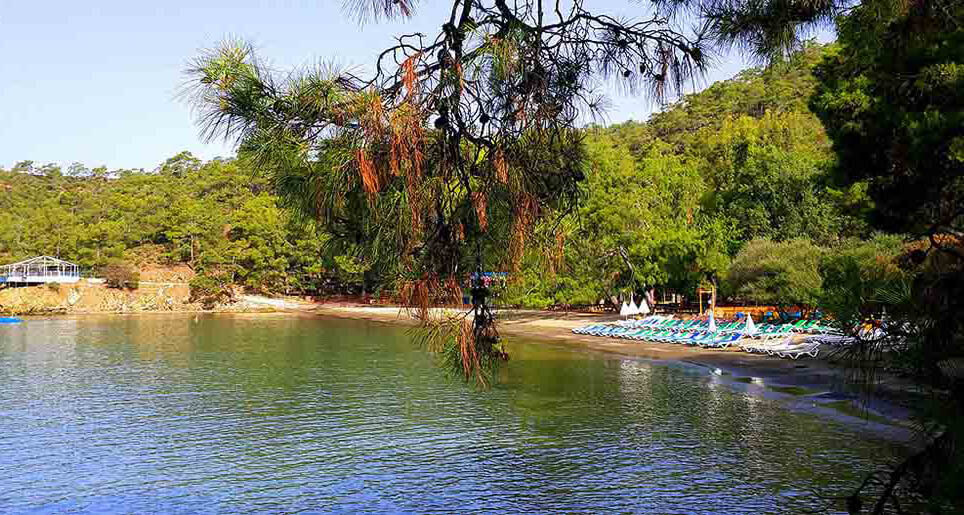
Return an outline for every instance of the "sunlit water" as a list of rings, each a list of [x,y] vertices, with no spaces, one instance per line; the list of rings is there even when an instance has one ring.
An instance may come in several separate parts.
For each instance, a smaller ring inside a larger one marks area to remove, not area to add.
[[[192,513],[338,511],[658,512],[797,512],[815,505],[819,497],[845,493],[871,468],[888,462],[895,451],[885,439],[812,413],[788,410],[783,402],[700,371],[539,344],[512,343],[512,358],[495,389],[483,393],[445,378],[428,355],[413,346],[404,330],[359,322],[269,317],[162,316],[32,320],[18,326],[0,326],[0,512],[137,512]]]

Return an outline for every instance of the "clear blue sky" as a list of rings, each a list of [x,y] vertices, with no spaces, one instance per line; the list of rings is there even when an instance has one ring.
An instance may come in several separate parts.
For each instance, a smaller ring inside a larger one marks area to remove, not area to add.
[[[148,2],[105,0],[95,2],[7,1],[0,8],[0,166],[8,168],[20,160],[66,165],[77,161],[92,167],[151,169],[183,149],[205,159],[233,155],[233,148],[225,143],[202,143],[188,107],[175,98],[187,60],[229,35],[246,39],[257,45],[260,55],[281,70],[320,60],[363,67],[402,30],[434,33],[448,2],[423,0],[417,17],[403,26],[398,23],[360,26],[342,13],[341,0],[283,1],[221,0]],[[608,117],[611,122],[646,118],[654,106],[645,99],[614,95]],[[746,65],[736,54],[721,57],[705,83],[730,77]],[[616,0],[597,1],[602,9],[631,14],[640,4]]]

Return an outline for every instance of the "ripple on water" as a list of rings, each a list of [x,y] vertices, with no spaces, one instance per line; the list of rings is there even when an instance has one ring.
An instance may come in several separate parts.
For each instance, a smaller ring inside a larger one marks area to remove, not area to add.
[[[238,511],[476,511],[793,512],[811,505],[813,489],[827,495],[846,491],[863,472],[888,460],[892,446],[813,415],[788,411],[776,400],[758,396],[682,368],[575,352],[549,346],[513,344],[513,357],[495,389],[482,393],[444,379],[428,355],[413,347],[401,330],[358,323],[304,319],[201,317],[134,317],[113,319],[32,321],[0,330],[0,511],[220,513]]]

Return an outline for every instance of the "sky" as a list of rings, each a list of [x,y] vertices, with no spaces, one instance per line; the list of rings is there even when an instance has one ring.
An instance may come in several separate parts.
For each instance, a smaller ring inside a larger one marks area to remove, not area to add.
[[[380,50],[390,45],[394,34],[417,31],[433,34],[447,17],[448,1],[423,0],[415,18],[402,22],[360,25],[343,12],[341,0],[264,1],[242,0],[171,0],[147,2],[107,0],[77,1],[0,1],[0,167],[8,168],[22,159],[67,166],[76,161],[91,167],[151,169],[184,149],[203,159],[232,156],[235,150],[230,142],[202,142],[190,108],[176,95],[184,80],[183,71],[189,59],[227,37],[239,37],[254,43],[260,57],[282,70],[322,61],[363,69]],[[645,120],[655,107],[648,99],[622,95],[614,90],[606,121]],[[718,56],[712,70],[698,88],[735,75],[748,64],[739,54]],[[617,0],[590,0],[591,8],[630,15],[640,4]]]

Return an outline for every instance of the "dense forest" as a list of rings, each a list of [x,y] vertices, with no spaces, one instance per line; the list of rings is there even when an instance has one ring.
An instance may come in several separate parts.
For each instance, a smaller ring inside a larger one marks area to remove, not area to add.
[[[545,216],[533,233],[553,240],[530,247],[520,261],[503,265],[510,278],[501,303],[539,308],[560,304],[588,304],[648,288],[668,289],[691,296],[697,287],[718,284],[724,294],[739,300],[787,305],[816,305],[822,292],[818,267],[840,249],[851,249],[871,235],[866,216],[872,205],[863,182],[840,187],[834,180],[835,157],[822,124],[807,106],[817,86],[812,72],[829,48],[812,44],[788,59],[761,69],[751,69],[669,106],[648,120],[584,130],[588,175],[581,185],[576,216]],[[208,283],[237,285],[255,291],[281,293],[393,293],[398,263],[377,233],[380,227],[346,223],[341,230],[320,226],[284,204],[277,185],[245,157],[203,163],[184,151],[151,171],[90,169],[78,163],[67,169],[25,161],[0,172],[0,260],[5,262],[45,253],[73,261],[94,272],[113,262],[188,263]],[[898,249],[900,238],[877,238],[872,245]]]
[[[528,255],[525,279],[514,292],[518,303],[536,306],[557,303],[588,303],[604,297],[648,287],[668,288],[690,296],[698,286],[719,285],[723,294],[740,300],[782,304],[815,304],[822,291],[817,269],[822,258],[839,248],[856,246],[873,235],[866,219],[872,205],[863,182],[843,185],[834,180],[835,157],[823,125],[807,105],[817,86],[813,71],[829,48],[812,44],[790,58],[763,69],[751,69],[681,100],[644,123],[631,122],[587,131],[586,142],[593,172],[587,177],[578,214],[564,233],[563,264],[556,269],[538,266],[539,255]],[[765,245],[773,252],[753,251]]]
[[[295,223],[279,205],[267,181],[237,160],[215,160],[204,164],[186,152],[169,159],[154,171],[90,169],[76,163],[65,172],[53,164],[39,167],[28,161],[19,163],[8,171],[0,170],[0,259],[6,262],[44,253],[76,262],[93,274],[118,261],[137,266],[143,264],[186,263],[202,276],[260,291],[285,292],[313,291],[337,276],[338,266],[321,260],[325,239],[307,225]]]

